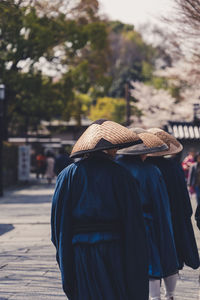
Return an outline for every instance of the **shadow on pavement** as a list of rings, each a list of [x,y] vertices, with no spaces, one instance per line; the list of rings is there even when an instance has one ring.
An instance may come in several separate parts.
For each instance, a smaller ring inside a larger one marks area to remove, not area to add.
[[[0,235],[2,235],[14,229],[15,227],[11,224],[0,224]],[[1,300],[1,297],[0,299]]]

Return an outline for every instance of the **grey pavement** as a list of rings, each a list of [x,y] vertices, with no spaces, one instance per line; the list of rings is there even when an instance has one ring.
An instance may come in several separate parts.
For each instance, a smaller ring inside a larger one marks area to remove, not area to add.
[[[200,300],[200,283],[199,281],[200,269],[194,270],[188,267],[184,267],[182,271],[180,271],[179,276],[179,278],[176,289],[176,296],[175,300]],[[194,213],[192,217],[193,226],[195,234],[199,252],[200,254],[200,232],[197,227],[194,218]],[[195,212],[196,206],[196,201],[195,197],[191,197],[191,201],[193,209],[193,212]]]
[[[50,186],[44,183],[12,191],[6,192],[4,197],[0,199],[0,300],[10,299],[17,300],[25,300],[62,299],[67,299],[62,290],[61,284],[60,275],[55,259],[55,250],[50,240],[50,221],[51,199],[55,185]]]
[[[0,199],[0,300],[10,299],[15,300],[33,300],[54,299],[56,300],[67,299],[62,290],[61,284],[60,275],[55,259],[55,250],[50,240],[50,221],[51,199],[55,185],[48,185],[43,182],[38,184],[6,192],[4,197]],[[186,267],[181,271],[176,291],[176,300],[200,300],[199,291],[199,270],[193,270]],[[195,233],[200,248],[200,233],[194,223]],[[192,199],[193,206],[195,207],[195,199]]]

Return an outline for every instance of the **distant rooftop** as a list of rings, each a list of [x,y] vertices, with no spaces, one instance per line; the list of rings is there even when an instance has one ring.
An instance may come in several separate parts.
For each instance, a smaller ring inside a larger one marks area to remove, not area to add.
[[[171,122],[171,121],[165,126],[165,130],[166,130],[176,138],[180,140],[195,140],[200,139],[200,123],[190,122]]]

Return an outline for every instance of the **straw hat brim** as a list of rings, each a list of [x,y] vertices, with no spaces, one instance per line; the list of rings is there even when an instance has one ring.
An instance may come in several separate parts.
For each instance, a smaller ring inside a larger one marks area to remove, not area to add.
[[[164,151],[164,150],[168,149],[167,145],[164,145],[157,147],[150,148],[144,145],[145,144],[139,144],[141,145],[137,145],[122,149],[122,150],[117,151],[117,154],[128,155],[139,155],[148,154],[160,151]]]
[[[138,135],[141,139],[143,142],[143,144],[137,145],[132,146],[118,151],[117,154],[128,155],[138,155],[147,154],[151,153],[164,151],[168,149],[168,146],[161,140],[153,134],[141,129],[138,131],[142,133],[140,133]],[[134,128],[130,128],[129,130],[134,131]]]
[[[131,132],[125,127],[115,122],[101,119],[96,121],[89,126],[81,136],[75,144],[70,155],[74,158],[83,156],[84,154],[110,149],[120,149],[126,147],[128,147],[132,145],[141,144],[142,142],[138,135],[133,132]]]
[[[161,152],[156,152],[148,155],[151,156],[160,156],[173,155],[177,154],[183,150],[183,147],[181,143],[173,136],[163,130],[159,128],[152,128],[147,131],[152,133],[160,139],[165,143],[167,144],[168,148],[169,149]]]

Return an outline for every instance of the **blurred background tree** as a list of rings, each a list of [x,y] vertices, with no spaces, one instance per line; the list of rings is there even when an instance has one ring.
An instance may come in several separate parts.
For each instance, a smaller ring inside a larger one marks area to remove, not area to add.
[[[0,69],[1,79],[6,85],[6,102],[5,111],[7,128],[13,133],[17,134],[22,133],[27,133],[29,129],[35,127],[41,119],[47,119],[58,117],[69,119],[71,115],[76,114],[79,105],[75,96],[77,91],[80,93],[87,93],[89,88],[97,86],[104,85],[106,81],[104,77],[107,67],[105,49],[107,46],[107,33],[105,25],[97,16],[98,6],[98,2],[94,1],[80,1],[78,5],[73,8],[73,13],[69,17],[57,10],[58,6],[48,15],[49,8],[48,4],[41,1],[19,1],[9,0],[0,2]],[[63,114],[66,109],[67,103],[73,103],[70,109],[67,113]],[[9,134],[5,131],[5,137]]]
[[[108,97],[104,97],[102,98],[98,98],[95,106],[91,107],[89,118],[92,120],[94,120],[104,118],[115,121],[116,122],[123,123],[125,122],[125,118],[126,104],[125,99],[121,98],[114,98]]]
[[[108,22],[110,47],[111,49],[109,58],[110,62],[109,74],[112,78],[112,82],[111,86],[109,90],[109,95],[113,97],[123,97],[125,93],[125,83],[132,81],[144,81],[149,80],[152,76],[153,67],[155,62],[156,56],[156,50],[150,45],[146,44],[142,38],[141,34],[135,31],[133,25],[124,24],[118,21]]]
[[[126,109],[125,94],[125,85],[136,81],[153,88],[153,94],[160,89],[165,90],[174,98],[174,103],[183,99],[182,80],[177,84],[168,76],[157,71],[172,68],[177,57],[170,51],[169,42],[165,32],[159,28],[144,27],[140,32],[136,31],[133,25],[123,23],[119,21],[111,21],[102,16],[99,11],[99,0],[57,0],[53,1],[41,0],[1,0],[0,8],[0,79],[6,86],[5,125],[5,139],[8,135],[26,135],[32,132],[39,132],[41,119],[50,121],[54,119],[67,121],[74,118],[79,127],[83,117],[95,118],[106,117],[121,123],[125,122]],[[131,114],[140,117],[145,109],[137,104],[138,99],[131,93]],[[157,44],[146,41],[145,35],[156,35]],[[183,2],[177,0],[180,6]]]

